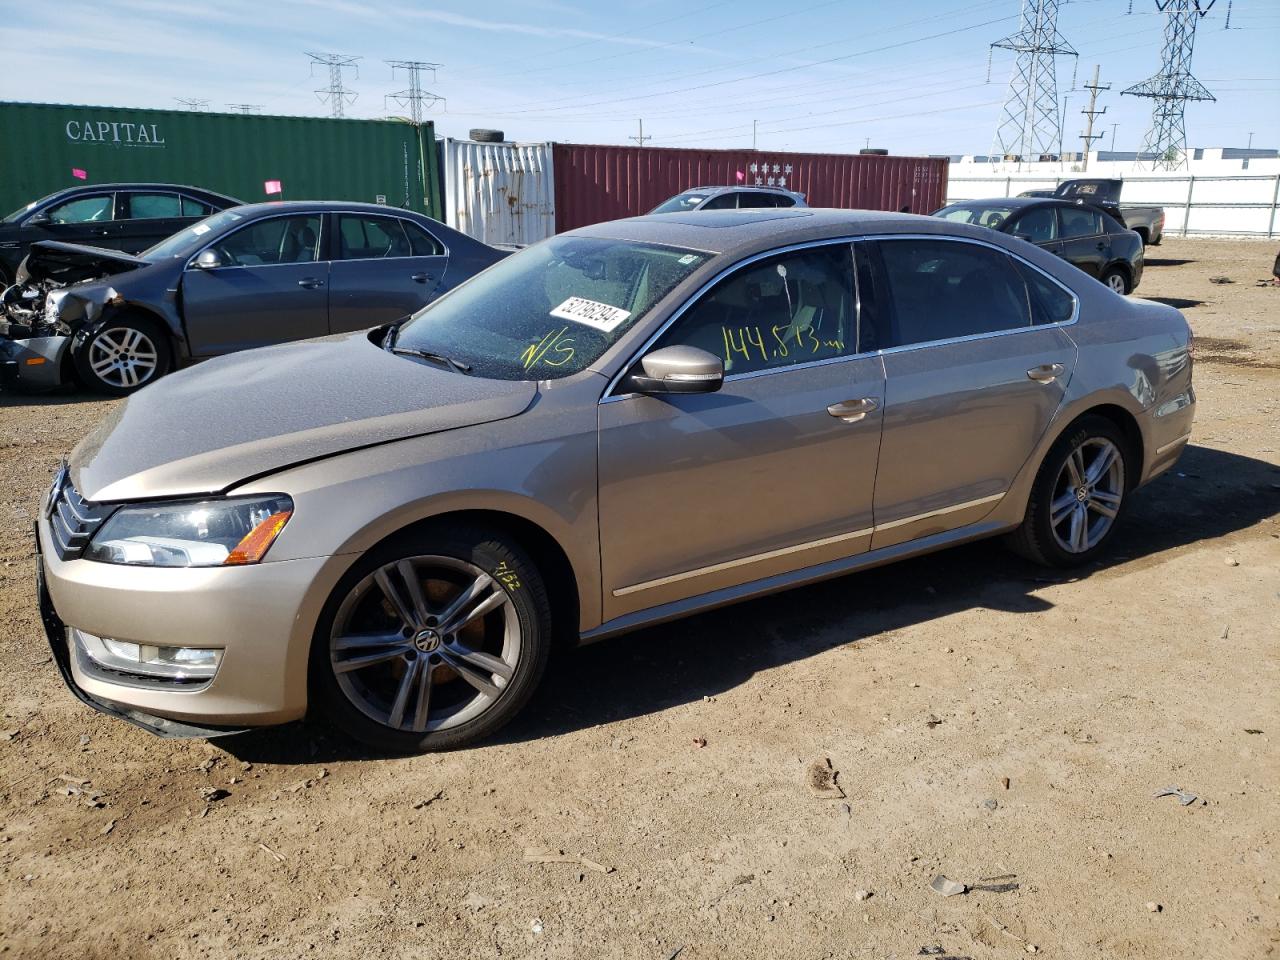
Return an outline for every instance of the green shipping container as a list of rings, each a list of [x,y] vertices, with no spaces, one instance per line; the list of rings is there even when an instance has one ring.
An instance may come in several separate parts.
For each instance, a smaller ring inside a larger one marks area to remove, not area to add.
[[[437,150],[432,123],[416,126],[401,121],[272,116],[10,102],[0,102],[0,216],[57,190],[73,185],[133,181],[173,183],[207,188],[250,202],[278,199],[329,199],[380,203],[407,208],[441,219]],[[279,181],[282,194],[267,194],[270,181]]]

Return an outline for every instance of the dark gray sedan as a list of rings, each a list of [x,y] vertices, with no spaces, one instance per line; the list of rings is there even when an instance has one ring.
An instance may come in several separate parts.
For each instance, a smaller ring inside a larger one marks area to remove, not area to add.
[[[397,208],[357,203],[302,201],[243,205],[214,214],[135,256],[112,250],[55,242],[37,243],[21,270],[18,284],[4,296],[9,339],[0,349],[8,353],[9,370],[31,387],[52,386],[73,374],[88,387],[111,394],[129,394],[183,364],[250,348],[373,327],[403,318],[507,255],[425,216]]]

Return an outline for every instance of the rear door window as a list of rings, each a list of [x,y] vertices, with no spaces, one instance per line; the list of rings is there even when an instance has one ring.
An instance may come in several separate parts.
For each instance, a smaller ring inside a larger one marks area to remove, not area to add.
[[[739,208],[774,208],[778,205],[776,195],[762,192],[745,192],[739,194]]]
[[[1101,216],[1097,211],[1080,207],[1058,207],[1061,226],[1061,238],[1066,240],[1084,237],[1095,236],[1103,232]]]
[[[188,196],[182,194],[181,199],[181,216],[186,217],[198,217],[202,218],[210,215],[216,210],[212,205]]]
[[[122,196],[123,201],[120,219],[156,219],[177,218],[181,216],[181,200],[177,194],[167,193],[130,193]]]
[[[339,216],[338,232],[341,258],[347,260],[413,256],[409,239],[400,220],[388,217],[372,217],[344,214]]]
[[[412,255],[417,257],[445,255],[445,248],[441,242],[419,225],[410,221],[400,221],[409,239]]]
[[[1075,297],[1058,284],[1030,265],[1014,259],[1013,263],[1027,285],[1034,324],[1043,324],[1064,323],[1070,321],[1075,313]]]
[[[1026,286],[1009,256],[989,247],[962,241],[891,239],[878,241],[888,288],[888,307],[879,311],[878,345],[883,348],[920,344],[949,339],[1031,327],[1031,313]]]

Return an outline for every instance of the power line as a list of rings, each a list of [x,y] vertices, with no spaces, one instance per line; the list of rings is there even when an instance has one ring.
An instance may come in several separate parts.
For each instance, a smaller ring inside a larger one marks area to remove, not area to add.
[[[393,69],[393,78],[396,70],[404,70],[408,72],[409,86],[404,90],[387,95],[384,99],[390,98],[403,107],[408,107],[413,124],[421,124],[424,110],[444,101],[444,97],[422,90],[421,77],[422,73],[430,71],[434,83],[436,71],[440,64],[417,61],[399,60],[401,61],[384,61]]]
[[[1190,68],[1197,24],[1209,11],[1217,0],[1210,0],[1202,7],[1199,0],[1156,0],[1157,9],[1166,14],[1161,69],[1156,75],[1123,91],[1122,94],[1153,99],[1152,119],[1143,150],[1153,155],[1153,169],[1176,169],[1186,164],[1185,106],[1188,101],[1216,101],[1215,97],[1191,75]]]
[[[992,152],[1006,156],[1037,158],[1061,151],[1062,125],[1058,109],[1056,66],[1057,56],[1079,56],[1057,29],[1059,0],[1022,0],[1019,31],[994,43],[990,47],[1015,51],[1017,55],[1009,86],[1009,94],[996,130]]]
[[[206,98],[186,98],[174,97],[175,101],[187,107],[189,111],[198,112],[203,111],[211,101]]]
[[[311,59],[311,69],[313,73],[317,64],[328,67],[329,87],[317,89],[315,92],[321,101],[329,103],[332,118],[343,118],[345,114],[345,106],[355,101],[359,94],[345,88],[344,83],[343,70],[349,67],[354,68],[358,79],[358,61],[362,57],[328,53],[306,53]]]

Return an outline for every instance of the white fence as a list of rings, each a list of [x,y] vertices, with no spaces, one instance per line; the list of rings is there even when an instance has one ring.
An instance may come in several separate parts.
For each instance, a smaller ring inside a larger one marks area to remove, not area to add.
[[[1162,206],[1166,213],[1165,235],[1207,235],[1275,238],[1280,227],[1277,211],[1280,200],[1280,174],[1199,176],[1187,174],[1124,177],[1122,203]],[[1065,173],[1061,176],[995,174],[984,177],[949,177],[947,201],[1013,196],[1030,189],[1052,189],[1065,180],[1090,175]]]
[[[447,138],[444,149],[446,221],[457,229],[486,243],[531,244],[553,235],[555,230],[554,175],[551,144],[483,143]]]

